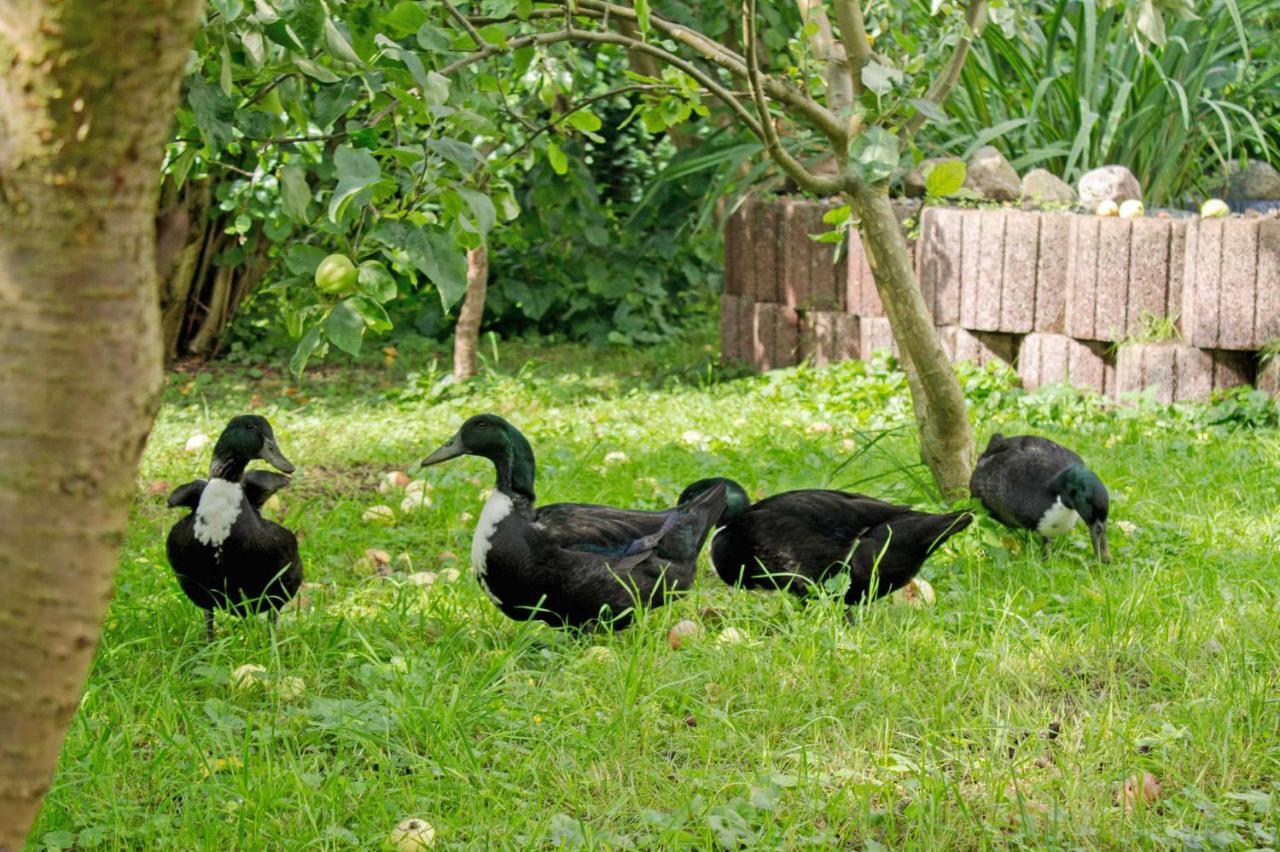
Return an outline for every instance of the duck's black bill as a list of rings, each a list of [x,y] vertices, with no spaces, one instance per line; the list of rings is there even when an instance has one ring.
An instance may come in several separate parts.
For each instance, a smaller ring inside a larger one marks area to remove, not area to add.
[[[456,433],[450,440],[422,461],[422,466],[431,466],[457,457],[467,453],[460,433]]]
[[[281,453],[273,438],[266,438],[260,452],[260,458],[267,462],[279,470],[284,473],[293,473],[296,467]]]
[[[1089,530],[1094,550],[1097,557],[1102,563],[1108,563],[1112,560],[1107,536],[1106,522],[1096,521],[1089,526]]]

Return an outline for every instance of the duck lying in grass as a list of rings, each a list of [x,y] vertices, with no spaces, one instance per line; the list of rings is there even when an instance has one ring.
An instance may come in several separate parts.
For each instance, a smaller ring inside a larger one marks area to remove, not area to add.
[[[620,628],[629,621],[635,606],[661,606],[669,593],[691,587],[697,558],[711,526],[724,510],[725,488],[710,488],[697,499],[675,509],[653,512],[571,503],[535,507],[535,460],[529,442],[514,426],[494,414],[481,414],[468,419],[454,436],[422,462],[425,467],[464,455],[487,457],[496,468],[496,484],[481,513],[472,540],[472,567],[483,589],[506,616],[518,620],[538,619],[552,625],[582,627],[602,619]]]
[[[168,498],[169,507],[186,507],[192,511],[173,526],[167,538],[167,555],[183,591],[192,602],[205,611],[206,636],[213,639],[214,609],[225,609],[242,616],[267,611],[273,615],[293,597],[302,583],[302,566],[294,533],[282,526],[261,517],[261,508],[271,495],[289,483],[289,477],[263,470],[245,471],[250,460],[261,459],[288,474],[295,469],[278,448],[270,424],[260,416],[244,415],[232,418],[215,445],[209,480],[197,480],[178,487]]]
[[[707,478],[691,484],[680,497],[681,505],[714,488],[726,488],[726,509],[711,543],[711,562],[724,582],[747,588],[787,588],[800,595],[842,572],[851,578],[844,600],[853,605],[871,596],[880,597],[909,584],[930,554],[973,521],[972,513],[930,514],[863,495],[831,490],[796,490],[773,495],[752,505],[743,487],[729,478]]]
[[[1087,524],[1096,558],[1105,563],[1111,561],[1107,533],[1109,494],[1104,484],[1076,453],[1048,439],[1036,436],[1006,436],[994,434],[980,457],[971,478],[970,490],[1000,522],[1011,528],[1036,531],[1046,541],[1066,534],[1081,518]]]

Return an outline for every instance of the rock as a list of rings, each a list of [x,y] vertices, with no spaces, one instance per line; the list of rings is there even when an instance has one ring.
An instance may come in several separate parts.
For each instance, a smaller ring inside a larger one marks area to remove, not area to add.
[[[1095,169],[1083,175],[1077,183],[1077,190],[1080,203],[1087,208],[1096,208],[1100,202],[1109,200],[1118,203],[1125,200],[1142,198],[1142,190],[1140,184],[1130,170],[1123,166],[1111,165]]]
[[[1031,169],[1022,179],[1020,193],[1021,201],[1036,204],[1076,204],[1076,194],[1072,187],[1048,170],[1041,168]]]
[[[917,166],[909,171],[903,178],[903,192],[909,198],[923,198],[926,194],[926,175],[932,167],[944,162],[954,161],[959,162],[959,158],[949,157],[936,157],[923,159]]]
[[[1016,200],[1019,196],[1021,187],[1019,178],[1017,173],[999,150],[992,146],[984,146],[976,151],[969,160],[964,186],[986,199],[1003,201]]]
[[[1234,202],[1280,199],[1280,171],[1264,161],[1251,160],[1244,168],[1234,170],[1229,177],[1227,189],[1227,200]]]

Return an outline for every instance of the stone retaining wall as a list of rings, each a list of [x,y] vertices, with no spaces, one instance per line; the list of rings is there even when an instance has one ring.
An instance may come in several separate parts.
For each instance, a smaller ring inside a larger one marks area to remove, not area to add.
[[[931,310],[945,350],[954,359],[983,363],[996,358],[1014,365],[1028,388],[1062,380],[1116,397],[1153,386],[1163,401],[1203,399],[1214,389],[1257,382],[1273,392],[1280,391],[1276,368],[1261,369],[1257,351],[1280,337],[1280,219],[1122,219],[1005,209],[968,210],[931,207],[899,216],[918,215],[918,239],[909,242],[925,301]],[[721,309],[722,354],[766,371],[811,359],[818,365],[895,347],[857,232],[837,263],[833,246],[810,238],[827,229],[821,218],[835,203],[785,199],[748,202],[731,217],[726,228],[726,284]],[[1176,342],[1130,343],[1163,317],[1178,334]]]

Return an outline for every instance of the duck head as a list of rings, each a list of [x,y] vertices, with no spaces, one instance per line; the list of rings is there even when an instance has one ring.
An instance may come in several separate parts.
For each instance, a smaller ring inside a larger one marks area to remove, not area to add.
[[[497,472],[497,488],[504,493],[525,496],[532,502],[534,495],[535,460],[530,444],[520,431],[500,416],[493,414],[481,414],[469,418],[447,442],[422,461],[423,466],[430,466],[464,455],[481,456],[492,461]]]
[[[719,526],[726,525],[749,508],[751,504],[750,497],[742,486],[734,480],[723,477],[711,477],[696,481],[685,488],[677,502],[678,507],[686,504],[717,485],[725,485],[725,508],[715,525]]]
[[[1107,521],[1109,509],[1109,495],[1105,486],[1096,474],[1083,464],[1075,464],[1066,468],[1055,477],[1053,484],[1055,491],[1065,505],[1075,510],[1088,527],[1094,550],[1098,559],[1105,563],[1110,561],[1110,553],[1107,535]]]
[[[232,419],[224,430],[215,446],[210,471],[210,477],[234,481],[239,479],[248,463],[255,459],[261,459],[284,473],[291,473],[296,469],[278,448],[272,428],[265,418],[255,415],[240,415]]]

